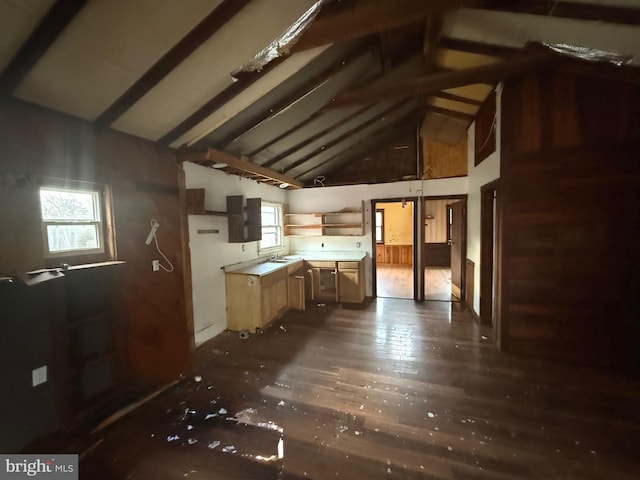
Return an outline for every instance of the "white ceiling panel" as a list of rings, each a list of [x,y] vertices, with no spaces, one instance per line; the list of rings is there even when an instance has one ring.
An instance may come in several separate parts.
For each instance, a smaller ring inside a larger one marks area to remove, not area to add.
[[[282,33],[309,8],[314,4],[315,0],[254,0],[229,21],[212,37],[119,119],[114,128],[133,133],[141,128],[145,130],[144,137],[155,141],[232,83],[231,72],[243,65]]]
[[[469,9],[460,9],[446,17],[443,26],[443,36],[473,41],[521,48],[529,41],[543,41],[549,43],[558,43],[591,48],[633,56],[632,64],[640,66],[640,26],[634,26],[568,19],[549,16],[530,15]]]
[[[240,95],[235,97],[190,131],[171,145],[177,147],[185,143],[191,145],[222,125],[261,97],[269,92],[294,74],[327,49],[328,45],[295,54],[275,68],[248,88]]]
[[[94,0],[87,3],[55,43],[32,70],[14,94],[20,98],[85,119],[94,119],[114,101],[176,43],[219,4],[222,0],[184,0],[177,2],[170,0]]]
[[[5,68],[45,15],[55,0],[0,0],[0,72]]]

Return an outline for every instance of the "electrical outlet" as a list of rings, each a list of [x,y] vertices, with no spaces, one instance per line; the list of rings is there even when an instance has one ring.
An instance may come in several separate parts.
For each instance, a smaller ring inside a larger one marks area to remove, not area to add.
[[[33,370],[32,371],[32,386],[35,387],[39,385],[47,382],[47,367],[46,365]]]
[[[156,272],[160,270],[160,267],[159,260],[153,260],[152,263],[152,268],[153,272]]]

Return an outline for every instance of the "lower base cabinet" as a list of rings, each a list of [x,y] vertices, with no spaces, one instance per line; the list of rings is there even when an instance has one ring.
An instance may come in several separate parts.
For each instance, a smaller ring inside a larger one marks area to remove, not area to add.
[[[339,301],[347,303],[360,303],[364,301],[365,295],[364,268],[364,262],[338,262],[337,270],[338,272],[338,295]]]
[[[229,272],[225,274],[227,314],[227,329],[237,331],[247,330],[253,331],[263,328],[290,309],[305,310],[305,301],[318,301],[360,303],[365,299],[365,284],[364,261],[348,262],[325,261],[317,262],[307,262],[299,261],[285,267],[262,276],[248,273]]]
[[[264,327],[275,318],[286,311],[288,307],[288,279],[287,272],[283,269],[263,276],[243,274],[227,273],[225,277],[226,285],[227,315],[227,328],[236,331],[246,330],[253,331]]]

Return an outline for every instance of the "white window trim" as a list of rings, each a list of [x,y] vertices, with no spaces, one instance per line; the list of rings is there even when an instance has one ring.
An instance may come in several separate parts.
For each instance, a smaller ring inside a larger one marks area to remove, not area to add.
[[[258,241],[258,254],[267,254],[280,252],[285,249],[284,240],[284,230],[283,226],[284,222],[283,208],[283,204],[279,202],[267,201],[262,201],[262,206],[272,206],[277,208],[278,214],[278,220],[277,231],[279,232],[279,236],[280,244],[278,245],[262,248],[260,247],[261,241]],[[264,228],[263,224],[260,228]]]
[[[40,211],[43,243],[43,250],[44,258],[57,258],[101,254],[105,252],[104,223],[105,219],[103,214],[104,208],[103,204],[104,200],[103,192],[95,188],[74,188],[60,187],[53,185],[43,185],[39,190],[60,191],[82,193],[91,193],[94,197],[94,206],[98,220],[71,220],[67,221],[53,220],[44,220],[42,217],[42,211]],[[51,225],[95,225],[97,228],[97,235],[98,247],[87,249],[75,249],[51,252],[49,247],[47,227]]]

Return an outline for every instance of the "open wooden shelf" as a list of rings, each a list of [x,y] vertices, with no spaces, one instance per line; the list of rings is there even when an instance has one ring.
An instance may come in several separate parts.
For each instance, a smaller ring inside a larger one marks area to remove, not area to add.
[[[347,210],[335,212],[291,213],[285,214],[285,221],[284,230],[285,236],[305,237],[316,236],[364,236],[364,202],[359,210]]]

